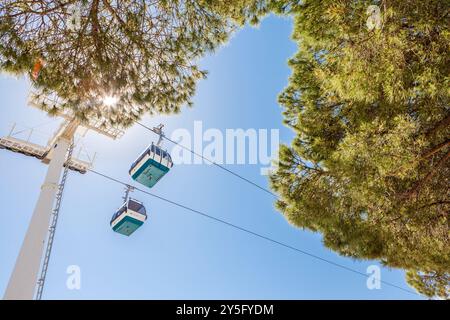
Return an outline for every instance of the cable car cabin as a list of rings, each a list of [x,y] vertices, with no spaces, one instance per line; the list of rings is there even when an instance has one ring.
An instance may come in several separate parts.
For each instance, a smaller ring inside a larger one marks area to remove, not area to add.
[[[169,153],[163,150],[158,146],[153,144],[147,148],[132,165],[129,171],[129,173],[132,179],[150,188],[154,186],[173,166],[173,163]]]
[[[124,235],[129,236],[141,226],[147,220],[146,210],[142,203],[133,199],[129,199],[128,201],[124,203],[120,209],[114,214],[111,220],[110,224],[113,230]]]

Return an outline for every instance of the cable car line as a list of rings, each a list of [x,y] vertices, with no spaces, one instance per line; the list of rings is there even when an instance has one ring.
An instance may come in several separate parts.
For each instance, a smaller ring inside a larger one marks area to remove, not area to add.
[[[259,238],[286,248],[298,253],[299,253],[340,268],[367,278],[369,276],[362,272],[332,261],[314,254],[287,244],[250,230],[216,217],[210,215],[161,196],[155,194],[147,191],[135,186],[130,185],[124,182],[112,177],[89,168],[90,172],[109,180],[141,192],[145,194],[153,197],[181,208],[214,221]],[[378,279],[381,283],[401,290],[408,293],[421,296],[415,292],[384,280]]]
[[[162,134],[156,130],[145,125],[137,121],[136,122],[137,124],[146,129],[156,134],[170,142],[181,147],[182,148],[190,152],[194,155],[200,157],[204,160],[213,165],[231,174],[261,190],[273,196],[278,199],[278,196],[270,190],[248,179],[229,169],[209,159],[189,148],[173,140]]]

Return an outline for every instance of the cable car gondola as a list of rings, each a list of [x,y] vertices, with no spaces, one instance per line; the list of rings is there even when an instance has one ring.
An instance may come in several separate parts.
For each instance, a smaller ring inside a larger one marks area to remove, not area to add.
[[[138,158],[132,165],[129,171],[129,173],[132,179],[150,188],[154,186],[173,166],[173,162],[169,153],[161,148],[161,143],[163,135],[162,130],[163,124],[153,129],[161,135],[158,142],[156,145],[152,143]]]
[[[110,224],[113,230],[114,231],[124,235],[129,236],[139,228],[143,225],[147,218],[146,210],[142,202],[140,202],[134,199],[128,198],[128,193],[133,190],[130,185],[127,189],[124,199],[125,199],[124,204],[120,207],[112,217]]]

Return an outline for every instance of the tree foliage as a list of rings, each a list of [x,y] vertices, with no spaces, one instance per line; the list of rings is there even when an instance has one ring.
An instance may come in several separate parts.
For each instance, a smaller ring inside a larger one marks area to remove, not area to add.
[[[191,104],[190,99],[194,93],[196,82],[207,74],[197,68],[196,60],[225,41],[237,23],[242,23],[252,16],[251,11],[258,9],[255,0],[240,0],[232,4],[226,1],[192,0],[62,0],[56,1],[32,0],[5,0],[0,2],[0,70],[16,74],[27,73],[35,78],[36,68],[40,71],[33,84],[38,88],[32,102],[51,114],[57,114],[68,109],[79,119],[98,118],[111,125],[127,126],[147,112],[154,113],[177,113],[183,104]],[[114,97],[117,101],[113,104],[104,104],[104,97]],[[42,69],[35,67],[39,60],[45,63]],[[47,98],[57,96],[57,101]]]
[[[299,50],[289,63],[293,71],[288,86],[278,99],[284,107],[285,123],[295,131],[296,136],[291,146],[281,146],[279,170],[271,177],[272,186],[281,196],[277,206],[292,224],[322,233],[324,244],[343,255],[363,259],[379,259],[387,266],[406,269],[408,282],[424,295],[449,298],[450,252],[449,227],[450,192],[449,187],[450,168],[449,53],[449,38],[448,1],[436,0],[393,1],[305,0],[280,10],[295,16],[293,38],[298,42]],[[377,4],[381,14],[381,24],[376,28],[367,28],[368,6]]]

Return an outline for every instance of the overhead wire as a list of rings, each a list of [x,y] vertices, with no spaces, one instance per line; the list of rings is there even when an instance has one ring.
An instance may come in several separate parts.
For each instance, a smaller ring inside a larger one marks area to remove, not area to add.
[[[233,171],[221,165],[216,162],[209,159],[189,148],[171,139],[166,136],[161,134],[152,128],[149,127],[137,121],[135,123],[146,129],[162,137],[166,140],[190,152],[194,155],[200,157],[204,160],[213,165],[233,175],[251,185],[269,194],[278,199],[278,196],[270,190],[252,181]]]
[[[140,189],[135,189],[142,192],[190,211],[225,224],[229,226],[240,230],[290,249],[310,256],[328,263],[358,274],[367,277],[367,275],[361,272],[336,263],[315,255],[267,237],[233,224],[221,219],[214,217],[172,201]],[[270,190],[264,187],[221,165],[212,160],[209,159],[189,148],[169,138],[163,134],[144,124],[136,120],[136,124],[158,135],[164,139],[188,151],[194,155],[199,157],[211,164],[231,174],[278,199],[280,198],[278,196]],[[412,294],[418,295],[415,292],[384,281],[379,281]]]
[[[340,268],[367,278],[369,276],[362,272],[319,256],[307,251],[298,248],[269,237],[219,218],[169,199],[150,192],[138,187],[134,186],[105,174],[89,168],[89,171],[99,176],[127,187],[131,187],[135,190],[158,199],[165,202],[186,210],[193,213],[222,224],[253,236],[283,247],[295,252],[299,253]],[[419,295],[415,292],[384,280],[376,279],[381,283],[397,289],[401,290],[410,294]]]

